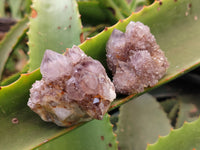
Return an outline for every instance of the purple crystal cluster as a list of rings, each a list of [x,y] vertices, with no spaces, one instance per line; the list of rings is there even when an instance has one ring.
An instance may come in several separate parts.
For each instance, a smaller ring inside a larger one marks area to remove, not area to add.
[[[109,107],[111,102],[116,98],[115,89],[113,84],[108,77],[103,66],[98,61],[94,60],[90,57],[86,56],[82,50],[78,46],[73,46],[72,48],[67,50],[64,56],[50,50],[46,50],[41,66],[40,70],[42,74],[42,80],[35,82],[32,86],[30,93],[30,97],[28,102],[28,106],[41,117],[44,121],[53,122],[60,126],[70,126],[77,123],[90,120],[93,118],[98,119],[102,119],[104,114],[106,113]]]
[[[111,35],[107,44],[107,61],[109,69],[113,72],[113,81],[117,93],[126,94],[135,93],[143,92],[145,87],[152,87],[157,83],[159,79],[163,77],[169,65],[167,59],[157,43],[155,37],[151,33],[149,27],[145,25],[140,22],[131,22],[127,25],[125,33],[122,32],[116,29],[114,29]]]

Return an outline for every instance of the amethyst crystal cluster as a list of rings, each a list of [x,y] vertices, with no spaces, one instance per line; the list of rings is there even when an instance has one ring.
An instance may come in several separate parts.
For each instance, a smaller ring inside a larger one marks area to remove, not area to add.
[[[150,86],[154,86],[158,81],[165,74],[167,69],[169,65],[167,59],[157,43],[155,37],[151,33],[149,27],[145,25],[140,22],[131,22],[127,25],[125,33],[122,32],[116,29],[115,28],[107,44],[107,61],[109,69],[113,72],[113,81],[117,93],[125,94],[136,93],[144,91],[144,88]]]
[[[116,97],[114,85],[113,84],[108,77],[103,66],[98,61],[94,60],[90,57],[86,56],[82,50],[78,46],[74,46],[66,51],[65,56],[49,50],[47,50],[44,55],[40,70],[42,74],[42,80],[35,82],[32,86],[30,93],[30,97],[28,102],[28,106],[41,117],[44,121],[53,122],[60,126],[70,126],[77,123],[89,120],[93,118],[97,119],[101,119],[108,109],[111,103]]]
[[[50,50],[47,50],[44,55],[40,70],[42,74],[42,80],[34,82],[30,91],[30,97],[27,105],[44,120],[49,122],[53,122],[60,126],[70,126],[77,123],[90,120],[93,118],[98,119],[102,119],[103,116],[107,111],[111,103],[116,97],[115,89],[117,93],[125,94],[136,93],[144,91],[144,88],[150,86],[154,86],[165,73],[169,65],[167,59],[157,43],[154,36],[150,32],[150,28],[139,22],[130,22],[126,28],[126,32],[124,33],[116,29],[115,28],[107,44],[107,58],[108,66],[114,75],[112,83],[108,77],[103,66],[97,61],[85,55],[83,51],[78,47],[74,46],[63,55],[57,53]]]

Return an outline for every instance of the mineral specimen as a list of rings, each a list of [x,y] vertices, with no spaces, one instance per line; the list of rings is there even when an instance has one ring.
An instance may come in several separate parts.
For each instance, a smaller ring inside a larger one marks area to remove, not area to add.
[[[109,69],[112,71],[113,76],[113,81],[117,93],[125,94],[136,93],[144,91],[144,88],[150,86],[154,86],[158,81],[165,74],[167,69],[169,65],[167,59],[157,43],[155,37],[151,33],[149,27],[145,25],[140,22],[131,22],[127,25],[125,33],[122,32],[116,29],[114,29],[108,41],[106,49],[107,51],[107,61]]]
[[[72,48],[67,50],[64,56],[50,50],[46,50],[41,66],[41,72],[43,77],[41,81],[36,81],[32,86],[30,93],[30,97],[28,102],[28,106],[41,117],[44,121],[53,122],[60,126],[70,126],[77,123],[90,120],[93,118],[97,119],[101,119],[108,109],[110,104],[116,97],[114,85],[107,76],[104,68],[101,63],[85,55],[83,51],[77,46],[73,46]]]

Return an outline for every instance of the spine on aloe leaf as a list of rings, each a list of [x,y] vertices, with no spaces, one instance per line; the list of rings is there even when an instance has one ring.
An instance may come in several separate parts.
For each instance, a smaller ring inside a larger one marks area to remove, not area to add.
[[[30,91],[30,97],[28,102],[28,106],[41,117],[44,121],[53,122],[60,126],[70,126],[77,123],[90,120],[93,118],[98,119],[102,119],[104,114],[106,113],[111,103],[116,97],[114,86],[108,77],[106,73],[104,68],[99,61],[95,60],[90,57],[86,56],[82,50],[78,46],[74,46],[70,49],[68,49],[64,55],[59,54],[50,50],[46,50],[42,62],[40,70],[42,74],[42,80],[34,82]]]
[[[114,29],[108,41],[106,49],[107,49],[107,61],[109,69],[113,72],[113,82],[115,86],[117,93],[126,94],[136,93],[143,92],[145,87],[151,87],[155,85],[158,81],[160,79],[164,76],[169,65],[167,59],[157,43],[155,37],[151,33],[149,27],[145,25],[140,22],[131,22],[127,25],[125,33],[122,32],[116,29]]]

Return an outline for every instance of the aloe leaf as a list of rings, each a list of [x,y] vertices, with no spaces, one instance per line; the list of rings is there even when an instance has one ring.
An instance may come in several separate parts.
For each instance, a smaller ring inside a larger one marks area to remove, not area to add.
[[[22,74],[20,78],[15,82],[7,86],[0,87],[0,116],[6,116],[17,111],[18,111],[26,106],[27,101],[29,97],[29,90],[34,82],[41,79],[41,75],[38,69],[35,71],[29,74]]]
[[[8,85],[12,83],[18,79],[20,78],[21,74],[23,74],[27,73],[27,72],[29,68],[28,64],[26,65],[25,65],[23,69],[22,70],[22,71],[16,73],[6,78],[1,82],[0,81],[0,86],[4,86]]]
[[[133,0],[130,5],[130,8],[132,12],[135,12],[137,9],[137,7],[141,7],[148,4],[146,1],[147,0]]]
[[[23,4],[24,6],[24,10],[28,15],[31,11],[31,7],[30,7],[32,3],[32,1],[30,0],[26,0],[26,2],[25,0]]]
[[[105,148],[116,149],[116,138],[113,134],[111,125],[110,124],[108,115],[105,115],[104,120],[100,121],[94,120],[85,124],[81,126],[81,124],[75,126],[71,128],[63,128],[59,127],[52,123],[47,123],[43,121],[34,113],[27,107],[19,111],[11,114],[6,117],[0,117],[1,126],[0,133],[1,131],[0,142],[0,149],[11,150],[15,149],[16,150],[39,149],[49,149],[51,146],[51,150],[56,149],[62,150],[63,149],[77,148],[80,146],[85,147],[89,150],[89,145],[91,148],[98,149],[98,145],[102,150]],[[69,132],[67,135],[63,133]],[[4,144],[8,142],[10,144]],[[112,147],[109,146],[111,143]],[[71,130],[75,128],[75,130]]]
[[[114,1],[118,7],[125,11],[128,11],[126,12],[131,13],[129,9],[129,6],[127,0],[114,0]]]
[[[4,17],[5,15],[5,8],[4,10],[5,4],[5,0],[1,0],[0,3],[0,17]]]
[[[184,123],[185,121],[190,122],[191,122],[198,119],[199,113],[199,107],[200,109],[199,105],[198,105],[194,103],[198,103],[199,97],[200,96],[196,94],[190,95],[186,94],[188,95],[182,95],[178,97],[179,101],[180,105],[179,103],[180,106],[177,118],[176,127],[177,128],[181,127]]]
[[[143,150],[146,148],[147,144],[154,143],[158,138],[158,136],[162,136],[166,135],[170,132],[171,126],[168,119],[166,114],[164,112],[155,98],[150,95],[146,94],[143,95],[120,107],[120,112],[118,125],[117,129],[117,133],[119,142],[119,145],[120,149],[126,149]]]
[[[40,149],[45,150],[50,150],[48,149],[55,150],[62,150],[66,149],[77,150],[82,150],[80,149],[87,150],[105,150],[107,149],[112,150],[116,150],[117,148],[116,136],[113,133],[111,124],[109,120],[109,116],[106,114],[103,119],[104,120],[94,120],[85,124],[62,136],[58,138],[39,146],[33,149],[38,150]]]
[[[106,23],[113,24],[117,22],[117,20],[113,13],[105,7],[101,5],[99,1],[78,1],[78,3],[79,11],[81,15],[81,19],[83,23],[83,24],[87,24],[96,25],[100,23]]]
[[[168,99],[162,102],[160,102],[161,105],[166,113],[169,113],[178,102],[175,98],[171,98],[173,99]]]
[[[64,52],[67,47],[71,47],[75,44],[76,45],[80,43],[81,26],[81,22],[80,20],[76,1],[74,0],[60,0],[59,3],[57,1],[53,0],[36,0],[38,1],[33,1],[32,9],[32,16],[30,19],[30,29],[28,32],[29,42],[28,42],[30,53],[30,67],[29,71],[32,71],[39,67],[44,53],[46,49],[51,49],[55,51],[60,53]]]
[[[179,109],[179,103],[176,103],[168,114],[168,118],[171,120],[171,124],[174,125],[175,125],[177,117],[177,116]]]
[[[133,14],[125,20],[121,21],[112,27],[108,28],[104,31],[96,36],[87,40],[79,46],[81,48],[90,56],[99,60],[105,65],[105,49],[106,43],[113,29],[117,28],[124,31],[126,26],[131,20],[136,21],[140,21],[150,26],[152,32],[155,36],[162,49],[164,50],[168,59],[170,63],[170,67],[166,75],[155,87],[146,89],[145,92],[149,90],[157,87],[172,80],[196,67],[200,65],[199,49],[200,43],[198,42],[200,38],[199,33],[200,32],[199,28],[200,22],[198,21],[198,17],[200,14],[200,9],[198,8],[200,1],[198,0],[193,0],[192,2],[188,0],[180,0],[176,1],[170,0],[163,0],[161,5],[157,2],[150,6],[146,7],[141,11],[137,13]],[[26,113],[22,113],[22,109],[26,106],[29,90],[32,83],[41,78],[39,70],[26,74],[22,75],[22,77],[14,83],[8,86],[1,87],[0,94],[0,114],[5,117],[9,114],[13,114],[17,112],[22,115],[22,119],[24,116],[24,122],[28,123],[26,125],[18,129],[25,130],[32,128],[31,132],[35,132],[39,130],[43,133],[42,131],[46,131],[45,133],[47,134],[57,127],[55,126],[43,126],[44,124],[37,115],[36,115],[27,108]],[[118,98],[111,106],[110,110],[115,108],[130,100],[137,95],[131,95],[127,97],[123,98]],[[64,129],[55,131],[49,136],[52,140],[56,135],[61,135],[65,134]],[[1,138],[12,139],[12,134],[1,134]],[[39,125],[33,121],[36,120],[40,120],[41,125]],[[192,12],[187,6],[191,3],[192,5]],[[28,119],[33,120],[32,122],[28,122]],[[187,11],[189,15],[185,16]],[[21,134],[15,134],[19,137]],[[46,139],[37,139],[41,141]],[[13,133],[12,131],[10,128],[10,132]],[[11,122],[5,122],[6,124]],[[1,130],[5,130],[2,127]]]
[[[146,1],[148,5],[152,4],[155,0],[146,0]]]
[[[200,127],[199,129],[200,123],[200,119],[198,119],[198,120],[191,123],[189,123],[185,122],[183,126],[181,128],[177,129],[171,131],[170,134],[165,137],[160,137],[158,141],[154,144],[150,145],[148,145],[147,150],[170,150],[189,150],[189,149],[193,150],[200,149],[199,139],[200,137]]]
[[[10,29],[10,30],[6,35],[2,41],[0,43],[0,61],[1,59],[0,64],[0,78],[1,80],[1,75],[3,71],[5,63],[13,49],[21,39],[25,33],[28,27],[27,25],[28,19],[26,16],[25,18],[20,21]]]
[[[179,110],[176,124],[176,128],[177,128],[181,127],[184,123],[186,121],[191,122],[197,119],[199,118],[197,117],[191,117],[190,115],[190,111],[194,110],[195,108],[196,110],[196,106],[193,104],[187,104],[183,102],[180,102],[180,106]]]
[[[22,0],[8,0],[10,8],[11,8],[11,13],[13,18],[20,19],[22,17],[21,13],[21,9],[20,9],[22,2]]]
[[[84,39],[86,39],[94,36],[98,34],[99,32],[100,31],[104,29],[106,25],[104,24],[100,24],[96,26],[92,26],[84,27],[83,29],[83,33]]]
[[[19,72],[17,73],[12,75],[5,79],[1,82],[0,81],[0,86],[4,86],[8,85],[12,83],[18,79],[19,79],[19,78],[22,73],[23,72]]]
[[[113,0],[120,10],[125,17],[128,17],[131,13],[131,11],[128,5],[127,0]]]
[[[99,0],[102,5],[108,8],[112,9],[113,13],[118,20],[120,19],[124,19],[126,17],[124,16],[123,15],[120,10],[120,9],[117,5],[114,0]]]
[[[136,1],[138,0],[131,0],[130,6],[130,10],[134,12],[136,7]]]

